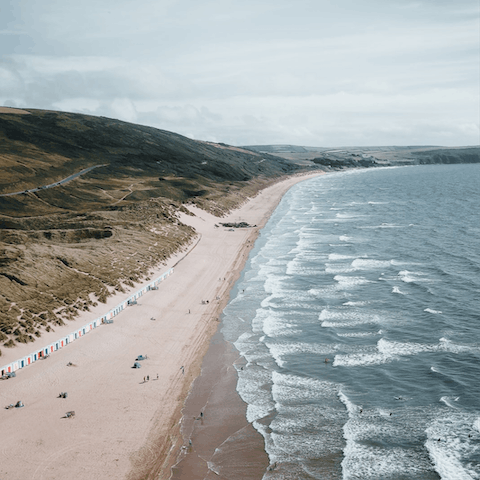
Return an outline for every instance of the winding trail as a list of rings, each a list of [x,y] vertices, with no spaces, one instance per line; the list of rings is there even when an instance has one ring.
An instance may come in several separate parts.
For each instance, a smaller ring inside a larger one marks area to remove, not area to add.
[[[54,183],[42,186],[37,187],[30,189],[12,193],[0,194],[0,197],[11,196],[22,194],[31,193],[62,185],[73,180],[74,179],[94,169],[99,167],[106,166],[106,164],[101,164],[89,167],[67,177],[66,178]]]

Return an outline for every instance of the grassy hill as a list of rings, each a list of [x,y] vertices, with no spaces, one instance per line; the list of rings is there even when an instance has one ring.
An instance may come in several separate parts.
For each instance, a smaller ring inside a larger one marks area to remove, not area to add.
[[[191,203],[220,216],[280,177],[300,171],[304,168],[286,159],[230,146],[192,140],[174,133],[106,118],[68,113],[28,109],[18,111],[2,107],[0,116],[0,345],[11,348],[18,342],[30,342],[41,336],[42,332],[65,322],[97,302],[147,276],[150,268],[166,259],[195,236],[195,231],[178,221],[177,214]],[[65,183],[56,184],[90,166],[94,168]]]

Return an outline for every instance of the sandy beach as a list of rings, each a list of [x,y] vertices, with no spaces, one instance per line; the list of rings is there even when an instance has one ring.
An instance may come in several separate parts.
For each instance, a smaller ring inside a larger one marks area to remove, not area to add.
[[[135,304],[119,314],[112,325],[105,325],[48,357],[17,372],[17,377],[0,383],[0,478],[9,480],[72,479],[168,479],[180,453],[192,447],[185,444],[180,430],[183,406],[193,381],[199,376],[203,358],[217,329],[219,316],[227,302],[230,289],[241,271],[259,230],[265,223],[285,192],[294,184],[316,174],[292,177],[267,188],[226,217],[220,219],[198,209],[190,208],[195,216],[182,215],[181,221],[194,227],[199,235],[199,241],[157,269],[150,269],[153,278],[176,264],[174,274],[161,283],[158,290],[149,292]],[[129,296],[128,292],[113,297],[68,324],[42,336],[36,343],[41,347],[95,318]],[[31,344],[12,349],[3,349],[2,365],[33,351]],[[214,224],[243,221],[256,227],[232,230]],[[139,354],[148,355],[139,370],[131,367]],[[26,407],[7,410],[3,407],[20,400]],[[248,434],[248,424],[238,416],[238,428]],[[254,470],[266,465],[265,455],[260,455]],[[230,392],[235,386],[230,377],[225,380]],[[75,411],[74,418],[64,418],[67,411]],[[68,392],[68,398],[58,398],[59,392]],[[231,352],[223,357],[231,361],[235,354]],[[188,475],[174,478],[198,478]],[[218,403],[230,401],[219,398]],[[139,290],[139,283],[131,291]]]

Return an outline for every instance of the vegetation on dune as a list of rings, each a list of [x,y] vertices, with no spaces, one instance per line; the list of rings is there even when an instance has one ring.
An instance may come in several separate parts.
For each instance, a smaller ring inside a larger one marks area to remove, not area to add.
[[[187,212],[184,205],[193,204],[220,217],[279,177],[300,171],[301,167],[287,160],[223,145],[194,141],[173,133],[110,119],[67,113],[29,110],[30,115],[0,114],[0,194],[22,192],[58,182],[88,167],[99,166],[67,183],[11,196],[0,196],[0,343],[7,347],[35,341],[42,333],[63,324],[99,302],[106,302],[107,297],[148,277],[151,268],[161,263],[195,238],[195,231],[179,221],[178,211]]]

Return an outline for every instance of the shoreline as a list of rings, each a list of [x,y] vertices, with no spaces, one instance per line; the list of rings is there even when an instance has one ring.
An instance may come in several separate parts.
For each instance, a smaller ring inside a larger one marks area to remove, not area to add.
[[[246,415],[247,405],[241,398],[236,388],[238,379],[236,364],[243,364],[245,360],[235,346],[226,340],[221,332],[222,322],[220,322],[210,341],[208,349],[202,359],[201,372],[195,379],[183,404],[181,421],[182,446],[176,449],[176,461],[171,467],[171,477],[161,477],[170,480],[208,480],[212,478],[227,478],[231,480],[250,480],[261,479],[270,466],[269,458],[265,449],[264,438],[247,420]],[[222,302],[221,313],[231,299],[231,291],[245,267],[250,251],[263,228],[292,184],[282,194],[268,211],[261,224],[250,239],[240,267],[232,274],[231,286]],[[306,179],[316,175],[309,175]]]
[[[119,314],[115,324],[107,326],[57,352],[45,361],[34,363],[16,377],[0,383],[0,399],[6,405],[22,400],[26,408],[8,410],[0,409],[0,423],[2,430],[0,441],[0,477],[12,479],[48,479],[127,478],[131,480],[142,478],[169,478],[170,470],[182,445],[179,422],[184,401],[195,378],[199,376],[201,363],[218,326],[218,316],[227,302],[236,272],[241,272],[254,239],[287,190],[294,184],[320,174],[314,173],[286,178],[263,190],[225,218],[219,219],[193,207],[196,217],[184,216],[180,220],[193,226],[202,239],[177,266],[173,275],[159,285],[159,289],[144,296],[138,304]],[[222,227],[214,227],[216,222],[236,221],[239,217],[257,228],[230,230]],[[68,330],[73,330],[72,323],[84,324],[97,313],[92,311],[67,324]],[[133,362],[140,353],[149,355],[140,369],[132,369]],[[68,391],[68,399],[57,398],[60,391]],[[75,418],[64,418],[67,411],[76,411]],[[118,303],[121,296],[115,295],[106,302]],[[95,308],[107,309],[104,303]],[[201,302],[210,298],[208,305]],[[148,374],[150,381],[143,380]]]
[[[258,480],[262,478],[269,464],[269,459],[265,449],[263,436],[247,421],[246,414],[247,406],[236,390],[238,376],[234,365],[241,363],[242,359],[235,347],[224,339],[222,332],[218,329],[212,338],[208,351],[203,359],[201,375],[196,379],[185,402],[182,421],[183,444],[176,463],[172,468],[171,480],[201,480],[213,478],[227,478],[231,480]]]

